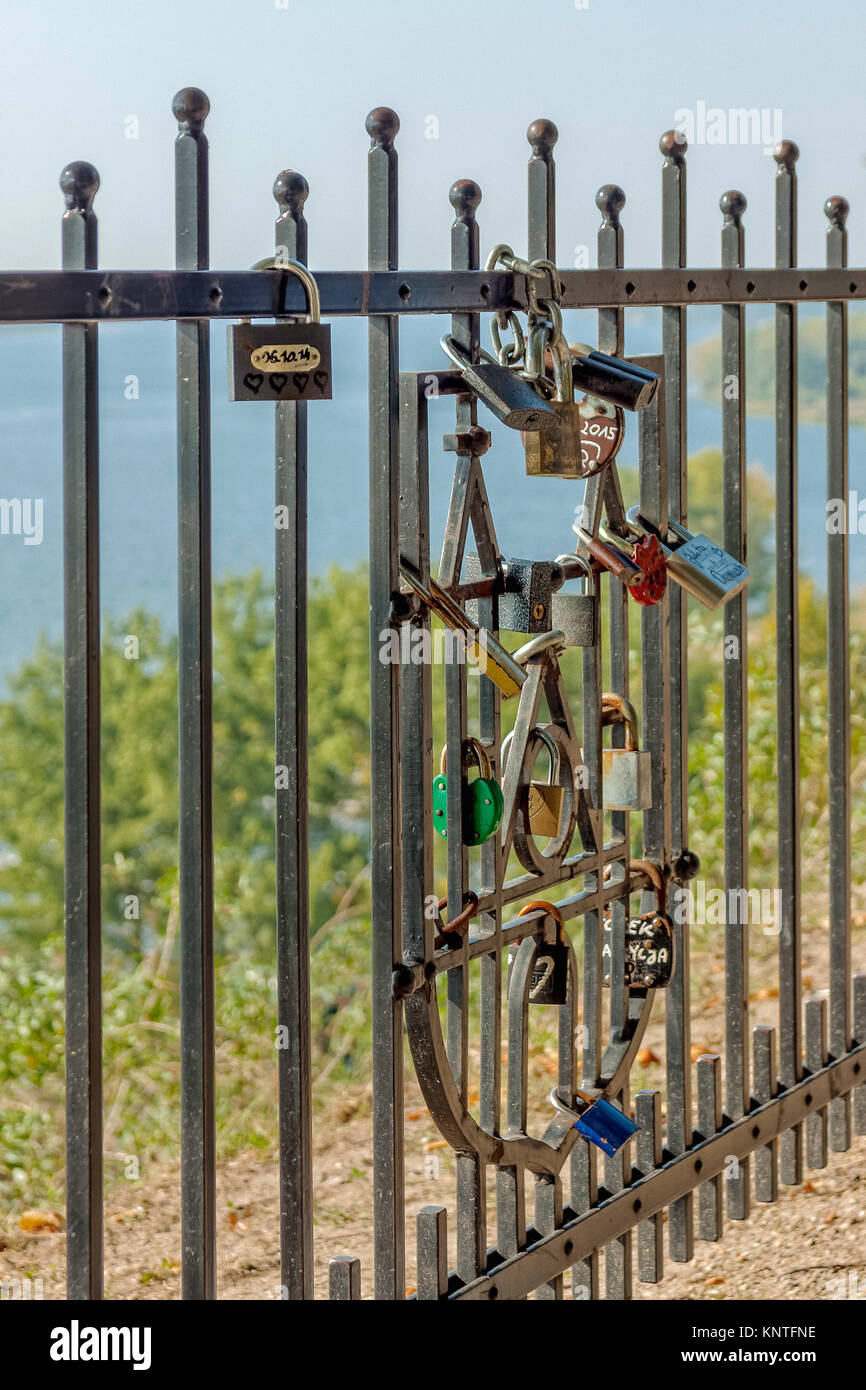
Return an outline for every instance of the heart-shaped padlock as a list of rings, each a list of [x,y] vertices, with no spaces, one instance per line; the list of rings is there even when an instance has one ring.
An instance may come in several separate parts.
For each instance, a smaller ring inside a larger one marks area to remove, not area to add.
[[[462,801],[462,832],[464,844],[479,845],[490,839],[499,827],[504,811],[504,800],[501,788],[493,776],[489,756],[479,740],[469,737],[463,743],[463,766],[474,760],[480,774],[473,782],[464,779]],[[440,771],[433,781],[433,827],[443,838],[447,838],[447,796],[446,751],[443,747],[440,763]]]

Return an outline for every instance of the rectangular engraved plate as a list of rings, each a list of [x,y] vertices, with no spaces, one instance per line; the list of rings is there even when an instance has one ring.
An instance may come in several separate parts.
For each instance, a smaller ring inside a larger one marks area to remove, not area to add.
[[[328,399],[332,396],[331,377],[330,326],[310,321],[272,324],[242,323],[228,326],[228,367],[229,399],[236,401],[294,401]]]

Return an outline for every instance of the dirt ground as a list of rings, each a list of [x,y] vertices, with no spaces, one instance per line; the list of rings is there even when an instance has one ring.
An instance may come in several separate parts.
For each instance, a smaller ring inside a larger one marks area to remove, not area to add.
[[[845,1297],[866,1298],[866,1138],[859,1137],[847,1154],[830,1154],[827,1168],[807,1172],[798,1188],[781,1188],[777,1203],[754,1207],[749,1221],[725,1223],[723,1241],[713,1244],[697,1241],[694,1262],[676,1266],[665,1257],[665,1280],[657,1286],[634,1282],[633,1296],[642,1299],[741,1299],[802,1300]],[[316,1244],[316,1295],[327,1298],[327,1261],[343,1253],[361,1259],[363,1297],[371,1297],[372,1253],[372,1177],[371,1100],[369,1083],[334,1099],[316,1115],[314,1235]],[[175,1299],[180,1298],[180,1172],[173,1168],[112,1189],[107,1195],[105,1233],[106,1298],[122,1300]],[[277,1157],[252,1152],[221,1163],[218,1169],[218,1294],[223,1299],[280,1299]],[[415,1214],[432,1201],[449,1207],[449,1245],[454,1237],[454,1159],[430,1118],[409,1067],[405,1092],[407,1252],[413,1251]],[[26,1218],[10,1214],[0,1224],[0,1279],[41,1279],[44,1299],[65,1298],[65,1240],[62,1215],[46,1212]],[[692,1056],[723,1049],[723,968],[716,953],[693,954]],[[664,1007],[660,1007],[649,1024],[633,1088],[663,1086]],[[751,1022],[772,1025],[778,1005],[772,967],[773,941],[753,967]],[[557,1066],[552,1048],[531,1055],[531,1132],[538,1132],[550,1114],[545,1097]],[[827,937],[819,928],[808,934],[803,953],[804,992],[822,992]],[[862,958],[866,921],[855,932],[855,947]],[[411,1260],[407,1269],[407,1292],[415,1285]]]

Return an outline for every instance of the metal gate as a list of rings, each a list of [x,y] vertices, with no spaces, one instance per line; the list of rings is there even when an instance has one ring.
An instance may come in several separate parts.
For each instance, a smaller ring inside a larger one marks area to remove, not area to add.
[[[749,1048],[748,938],[738,923],[725,927],[725,1055],[699,1059],[694,1097],[690,1038],[689,924],[674,923],[677,967],[667,991],[665,1125],[661,1095],[649,1090],[630,1096],[631,1069],[657,992],[625,986],[625,925],[631,895],[644,890],[644,909],[656,902],[632,861],[633,816],[603,809],[603,671],[622,698],[639,681],[643,748],[652,755],[652,806],[642,814],[643,857],[663,869],[669,893],[694,873],[687,800],[687,603],[672,583],[661,603],[640,610],[643,661],[629,671],[629,598],[623,583],[593,572],[590,593],[605,605],[599,640],[582,650],[582,710],[570,710],[554,645],[538,643],[524,661],[525,679],[506,772],[501,767],[500,693],[490,678],[478,681],[478,736],[504,786],[504,828],[481,847],[477,871],[461,839],[462,780],[470,688],[465,663],[446,667],[447,902],[434,900],[431,667],[379,660],[380,634],[429,631],[429,611],[406,598],[406,572],[428,589],[432,557],[441,587],[495,636],[506,585],[481,460],[490,442],[476,399],[453,368],[431,363],[429,372],[400,372],[399,319],[410,314],[450,315],[454,341],[476,359],[482,314],[526,310],[533,286],[520,268],[482,270],[476,217],[482,191],[468,179],[454,184],[451,268],[443,271],[399,270],[395,112],[378,107],[369,116],[369,263],[366,271],[322,273],[318,278],[324,316],[362,315],[369,321],[375,1297],[404,1298],[404,1027],[429,1112],[456,1155],[456,1268],[448,1270],[446,1208],[426,1207],[417,1215],[417,1297],[421,1299],[599,1298],[599,1251],[604,1250],[607,1298],[629,1298],[634,1231],[640,1280],[661,1279],[664,1212],[671,1259],[693,1258],[695,1236],[717,1241],[727,1216],[740,1220],[784,1183],[801,1181],[804,1130],[810,1167],[866,1131],[866,975],[851,976],[848,541],[845,533],[828,537],[830,846],[829,1007],[824,999],[801,1000],[798,606],[797,606],[797,305],[827,303],[827,497],[847,497],[847,302],[866,298],[866,272],[847,268],[845,202],[830,198],[826,269],[797,268],[796,145],[776,147],[776,268],[744,268],[744,196],[728,191],[723,211],[721,269],[686,268],[686,143],[670,131],[662,139],[662,269],[624,270],[623,193],[599,193],[598,269],[558,271],[562,308],[597,308],[600,351],[623,357],[625,311],[634,305],[661,307],[663,354],[638,363],[663,379],[653,403],[638,415],[640,508],[662,536],[687,518],[685,316],[689,305],[720,305],[725,379],[737,378],[738,393],[721,392],[724,548],[745,561],[745,305],[775,304],[779,935],[779,1029],[757,1028]],[[102,1296],[98,395],[96,394],[98,324],[142,319],[177,319],[179,534],[180,865],[183,1297],[212,1298],[215,1292],[209,321],[304,312],[296,281],[271,271],[217,272],[208,268],[207,97],[185,88],[176,100],[176,270],[172,272],[99,272],[93,203],[96,172],[77,163],[64,176],[63,271],[1,276],[0,321],[63,323],[66,738],[68,1273],[70,1298]],[[276,764],[293,772],[276,794],[278,1018],[291,1044],[279,1053],[282,1278],[286,1297],[311,1298],[313,1293],[306,753],[307,404],[276,405],[275,504],[287,508],[293,525],[276,531]],[[738,642],[724,669],[726,893],[748,889],[747,594],[725,606],[725,634]],[[551,1119],[542,1136],[527,1133],[527,1056],[533,966],[550,947],[566,954],[567,1001],[559,1008],[559,1056]],[[564,781],[567,827],[543,852],[533,840],[523,801],[545,699],[564,764],[586,768],[586,784]],[[556,261],[554,142],[550,121],[529,126],[527,259]],[[454,485],[442,546],[429,534],[428,404],[431,395],[454,395]],[[580,1098],[602,1099],[635,1118],[636,1146],[604,1159],[573,1126]],[[277,178],[276,252],[307,262],[306,181],[287,170]],[[615,528],[623,520],[615,464],[586,483],[582,521],[594,535],[603,510]],[[360,1298],[356,1259],[331,1260],[331,1298]],[[470,1043],[481,1062],[477,1105],[468,1098]],[[474,577],[461,572],[470,523],[479,551]],[[470,1008],[470,979],[476,962],[481,982],[478,1009]],[[526,1173],[535,1178],[534,1216],[525,1207]],[[488,1230],[488,1185],[495,1196],[495,1230]],[[568,930],[582,929],[579,963]],[[514,847],[523,871],[508,877]]]

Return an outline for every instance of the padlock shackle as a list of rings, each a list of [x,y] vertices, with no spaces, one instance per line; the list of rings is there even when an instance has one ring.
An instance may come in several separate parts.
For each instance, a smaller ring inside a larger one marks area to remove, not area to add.
[[[553,564],[559,567],[563,572],[562,584],[573,579],[583,579],[589,586],[593,578],[593,573],[588,561],[584,557],[574,553],[566,553],[556,557]]]
[[[559,629],[553,629],[545,633],[539,633],[511,654],[513,659],[521,669],[533,659],[543,654],[550,649],[557,651],[565,648],[567,644],[565,634]]]
[[[486,780],[490,780],[492,776],[492,765],[489,755],[480,740],[471,735],[463,740],[461,752],[461,773],[468,770],[467,764],[471,758],[478,769],[480,777]],[[443,746],[440,758],[440,775],[447,775],[447,743]]]
[[[560,911],[556,905],[546,900],[534,900],[524,905],[518,913],[518,917],[523,917],[535,911],[542,911],[547,915],[553,917],[557,926],[557,941],[561,944],[567,944],[567,939],[565,933],[565,923]]]
[[[312,272],[300,261],[295,261],[289,256],[266,256],[263,260],[256,262],[252,270],[284,270],[302,282],[307,302],[307,317],[311,323],[321,323],[322,303],[319,297],[319,287]]]
[[[631,860],[629,864],[630,874],[639,873],[647,879],[655,892],[659,914],[664,914],[666,910],[667,884],[662,868],[651,860]]]
[[[615,692],[604,692],[601,697],[602,726],[618,723],[624,724],[626,732],[626,751],[635,752],[639,751],[639,728],[637,712],[633,704],[626,697]]]

